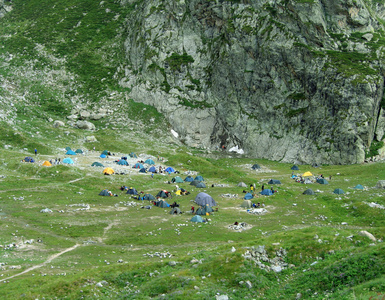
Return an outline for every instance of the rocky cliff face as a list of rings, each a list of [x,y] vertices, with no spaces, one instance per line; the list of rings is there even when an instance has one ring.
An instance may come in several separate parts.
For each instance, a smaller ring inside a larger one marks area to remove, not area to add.
[[[305,163],[358,163],[364,160],[365,152],[374,140],[382,140],[385,127],[385,114],[381,108],[384,86],[384,4],[358,0],[270,1],[213,1],[191,0],[169,1],[150,0],[137,2],[135,14],[127,17],[127,27],[125,44],[127,63],[124,77],[119,81],[122,86],[131,88],[131,96],[134,100],[153,105],[168,117],[174,129],[186,144],[211,148],[238,145],[249,155],[288,162]]]

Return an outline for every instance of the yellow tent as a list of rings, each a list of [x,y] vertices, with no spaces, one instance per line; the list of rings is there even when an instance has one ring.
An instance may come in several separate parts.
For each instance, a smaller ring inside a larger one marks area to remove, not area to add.
[[[310,172],[308,171],[306,172],[301,176],[306,177],[312,176],[314,175]]]
[[[42,165],[43,166],[52,166],[52,164],[48,161],[44,161]]]
[[[182,191],[180,190],[178,190],[174,193],[177,195],[181,195]]]
[[[114,174],[114,170],[112,168],[108,167],[103,170],[103,174],[108,175]]]

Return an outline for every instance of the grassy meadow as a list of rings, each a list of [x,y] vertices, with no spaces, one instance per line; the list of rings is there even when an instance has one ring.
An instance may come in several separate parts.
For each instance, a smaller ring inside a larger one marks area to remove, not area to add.
[[[163,143],[146,133],[116,131],[99,129],[92,133],[70,128],[53,128],[36,118],[27,123],[17,120],[16,127],[3,124],[0,169],[0,267],[0,299],[213,299],[217,296],[226,295],[231,299],[310,299],[382,299],[384,290],[385,253],[382,241],[385,233],[384,209],[369,207],[369,202],[385,205],[383,189],[375,189],[377,181],[385,178],[383,162],[359,165],[312,167],[308,165],[300,165],[299,175],[307,171],[330,178],[329,185],[296,183],[291,177],[291,164],[249,158],[227,153],[187,148],[168,137],[162,137]],[[155,196],[162,189],[175,190],[175,184],[167,183],[177,174],[184,179],[191,170],[203,176],[207,187],[200,190],[186,183],[177,184],[191,193],[185,196],[174,195],[168,202],[176,201],[184,212],[180,215],[170,215],[170,208],[143,209],[149,202],[135,200],[118,188],[125,185]],[[290,266],[278,273],[263,270],[244,256],[246,250],[263,245],[271,259],[281,247],[287,251],[287,256],[282,259]],[[272,178],[280,180],[282,184],[273,186],[278,192],[271,196],[259,196],[251,200],[263,204],[268,213],[261,215],[251,214],[241,206],[246,188],[238,187],[237,183],[256,184],[257,193]],[[157,166],[171,166],[181,173],[172,175],[141,173],[129,166],[118,166],[114,161],[134,151],[139,157],[129,160],[129,164],[152,157]],[[192,223],[190,209],[197,194],[204,190],[216,200],[218,210],[207,217],[208,223]],[[42,166],[42,161],[66,157],[65,148],[83,149],[86,154],[73,156],[75,165]],[[126,174],[106,176],[102,174],[103,168],[90,166],[95,160]],[[236,222],[245,222],[250,228],[239,232],[228,227]],[[118,197],[105,197],[97,195],[104,189],[110,189]],[[93,134],[99,142],[85,143],[83,137]],[[359,233],[364,230],[374,235],[376,243]],[[104,159],[99,157],[103,150],[109,150],[114,154]],[[20,162],[27,155],[36,158],[35,163]],[[312,188],[317,195],[302,195],[307,188]],[[341,195],[332,194],[335,188],[342,188],[346,193]],[[257,162],[261,170],[252,170],[251,166]],[[358,184],[363,184],[364,190],[352,189]],[[32,154],[35,147],[39,150],[36,157]],[[46,208],[51,209],[50,213],[40,212]]]

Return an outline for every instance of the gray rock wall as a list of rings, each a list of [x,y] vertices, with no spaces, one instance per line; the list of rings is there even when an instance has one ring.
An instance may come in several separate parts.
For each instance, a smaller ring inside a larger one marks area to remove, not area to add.
[[[312,3],[299,3],[290,0],[279,3],[272,1],[208,1],[198,0],[164,1],[138,1],[135,14],[127,17],[127,34],[125,42],[127,65],[124,78],[120,80],[121,85],[132,89],[130,98],[152,105],[165,114],[184,142],[188,145],[213,148],[223,145],[230,147],[236,145],[244,149],[246,154],[257,157],[299,163],[358,163],[364,160],[366,150],[374,139],[381,139],[385,128],[383,113],[379,114],[384,85],[383,59],[384,55],[381,19],[384,15],[385,8],[377,3],[370,7],[364,1],[338,0],[317,0]]]

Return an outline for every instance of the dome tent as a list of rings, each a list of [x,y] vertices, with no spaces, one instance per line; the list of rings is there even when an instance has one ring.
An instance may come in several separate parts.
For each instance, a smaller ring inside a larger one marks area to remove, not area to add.
[[[269,184],[281,184],[280,180],[275,179],[271,179],[268,183]]]
[[[113,169],[109,167],[108,167],[104,169],[103,172],[104,175],[111,175],[115,173]]]
[[[250,193],[246,193],[245,197],[244,198],[245,200],[249,200],[253,198],[253,195]]]
[[[338,188],[334,190],[333,193],[336,194],[344,194],[344,191],[342,189]]]
[[[48,161],[44,161],[42,165],[43,166],[52,166],[52,164]]]
[[[206,186],[203,182],[199,182],[196,186],[196,188],[206,188]]]
[[[148,159],[143,163],[151,165],[155,165],[155,163],[152,159]]]
[[[66,155],[76,155],[76,152],[72,151],[73,150],[68,150],[66,153]]]
[[[259,193],[262,195],[268,196],[273,195],[273,192],[269,189],[265,189]]]
[[[203,223],[203,220],[201,216],[199,215],[195,215],[190,221],[192,222]]]
[[[94,164],[93,162],[91,166],[96,167],[104,167],[103,164],[102,164],[99,162],[94,162]]]
[[[83,150],[79,149],[78,149],[74,152],[78,154],[83,154]]]
[[[174,183],[183,183],[184,182],[181,177],[177,176],[173,178],[172,178],[171,182]]]
[[[239,187],[247,187],[247,186],[244,182],[240,182],[236,185]]]
[[[256,165],[255,163],[252,167],[253,170],[260,169],[262,168],[256,163]]]
[[[118,165],[127,166],[129,165],[127,161],[128,160],[120,159],[117,163]]]
[[[315,195],[315,193],[312,189],[308,189],[304,191],[303,194],[306,195]]]
[[[215,206],[217,205],[214,199],[209,195],[207,193],[201,192],[196,196],[195,201],[198,205],[205,206],[207,203],[210,206]]]
[[[24,160],[26,162],[34,163],[35,162],[33,158],[31,157],[25,157]]]
[[[363,190],[364,188],[361,184],[357,184],[354,188],[353,186],[354,189],[359,189]]]
[[[194,180],[203,181],[204,181],[203,177],[201,175],[197,175],[199,176],[196,176]]]
[[[241,203],[241,207],[246,208],[251,208],[252,206],[252,202],[249,200],[244,200],[242,204]]]
[[[293,165],[291,168],[291,170],[299,170],[299,167],[297,165]]]
[[[194,181],[194,178],[193,177],[189,175],[189,176],[186,177],[184,181],[186,182],[190,182]]]
[[[73,160],[70,158],[65,158],[65,160],[64,158],[62,162],[65,164],[74,164]]]
[[[138,193],[136,189],[131,187],[127,190],[126,194],[137,195],[138,195]]]

